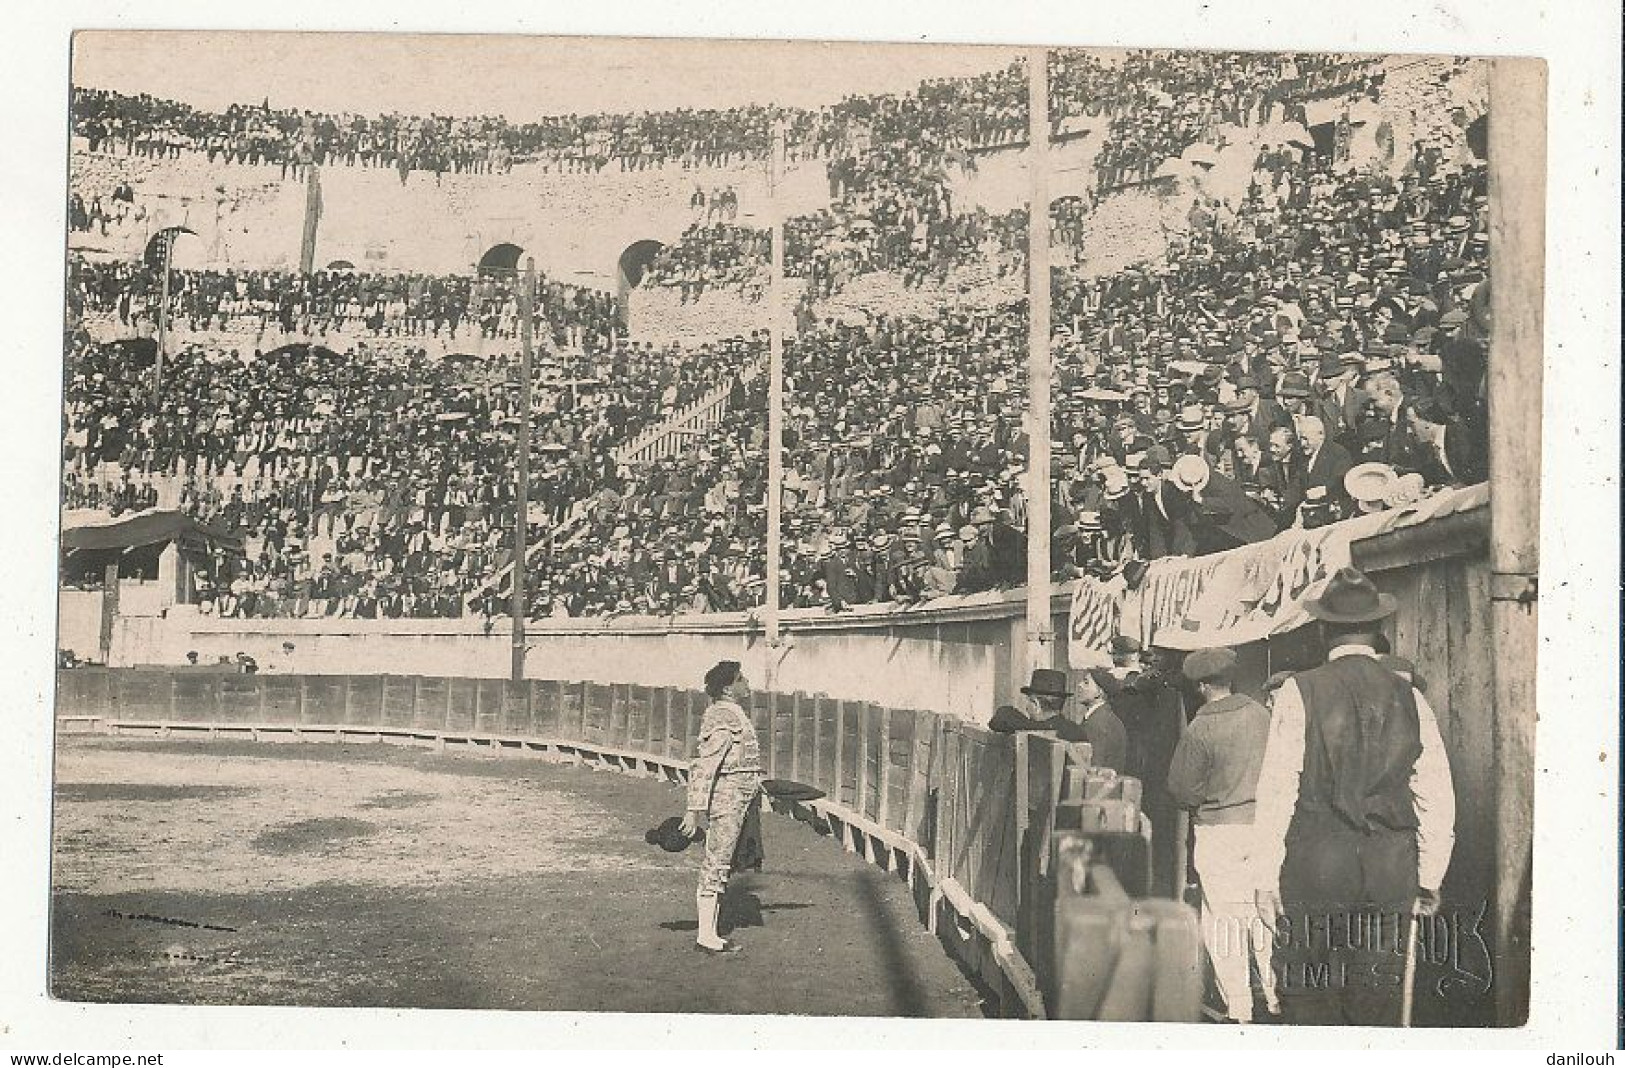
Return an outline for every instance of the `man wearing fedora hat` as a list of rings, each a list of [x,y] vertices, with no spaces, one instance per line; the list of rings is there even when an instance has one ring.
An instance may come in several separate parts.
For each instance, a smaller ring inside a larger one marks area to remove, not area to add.
[[[1072,742],[1081,741],[1090,743],[1092,764],[1124,774],[1126,769],[1127,735],[1124,725],[1110,705],[1104,692],[1091,673],[1081,674],[1075,695],[1066,691],[1067,673],[1051,669],[1035,669],[1031,684],[1022,690],[1048,715],[1045,726],[1056,731],[1060,740]]]
[[[1276,524],[1257,503],[1248,498],[1236,482],[1213,471],[1200,456],[1188,455],[1176,461],[1168,481],[1164,483],[1164,499],[1179,498],[1180,504],[1163,508],[1166,515],[1182,515],[1184,522],[1175,524],[1176,533],[1171,547],[1174,554],[1203,555],[1269,539],[1277,533]]]
[[[1277,924],[1282,1005],[1288,1023],[1397,1025],[1401,1019],[1401,971],[1413,912],[1432,914],[1453,847],[1455,802],[1451,772],[1434,713],[1423,694],[1376,659],[1383,640],[1380,622],[1395,612],[1397,602],[1357,569],[1344,567],[1303,603],[1321,627],[1328,662],[1285,681],[1274,696],[1271,728],[1258,781],[1255,825],[1259,852],[1259,911],[1267,923]]]
[[[1349,353],[1339,356],[1327,352],[1321,359],[1319,380],[1322,396],[1314,411],[1322,420],[1330,437],[1352,451],[1357,438],[1356,433],[1370,403],[1370,395],[1354,384],[1363,362],[1357,354]]]

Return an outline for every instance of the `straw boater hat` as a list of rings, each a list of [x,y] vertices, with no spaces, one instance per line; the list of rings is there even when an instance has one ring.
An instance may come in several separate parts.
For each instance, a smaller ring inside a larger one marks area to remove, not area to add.
[[[1345,488],[1350,497],[1355,501],[1362,512],[1380,511],[1385,507],[1388,497],[1393,493],[1398,477],[1392,466],[1379,462],[1368,462],[1357,465],[1349,470],[1345,476]]]
[[[1177,488],[1194,494],[1199,492],[1206,487],[1210,479],[1210,469],[1206,461],[1194,453],[1179,457],[1173,464],[1170,472],[1172,480]]]
[[[1304,599],[1304,609],[1313,618],[1327,622],[1348,623],[1372,622],[1391,616],[1398,609],[1395,596],[1380,592],[1364,573],[1350,566],[1336,571],[1315,594]]]

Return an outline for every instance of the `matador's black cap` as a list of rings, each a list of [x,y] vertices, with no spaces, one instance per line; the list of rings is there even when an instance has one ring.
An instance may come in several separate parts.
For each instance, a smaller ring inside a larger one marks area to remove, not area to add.
[[[671,816],[645,833],[645,841],[669,853],[684,852],[695,840],[703,840],[704,833],[703,829],[693,840],[681,832],[682,817]]]
[[[737,661],[726,660],[720,661],[709,670],[704,677],[705,687],[708,693],[715,695],[738,679],[741,669],[741,664]]]

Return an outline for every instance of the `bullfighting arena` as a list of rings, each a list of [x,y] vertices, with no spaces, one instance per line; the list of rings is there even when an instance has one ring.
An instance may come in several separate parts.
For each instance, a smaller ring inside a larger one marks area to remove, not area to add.
[[[1542,356],[1543,78],[1535,61],[1438,56],[1079,49],[900,50],[871,87],[849,77],[870,45],[795,46],[796,59],[741,65],[712,108],[681,107],[689,43],[625,40],[619,65],[588,64],[574,39],[534,39],[536,70],[580,69],[579,92],[455,117],[417,59],[398,79],[432,91],[373,116],[311,110],[318,61],[285,91],[264,89],[242,38],[187,37],[200,60],[238,59],[216,102],[151,93],[148,57],[116,33],[76,37],[64,351],[50,991],[63,1001],[1262,1023],[1520,1027],[1529,1017]],[[1284,886],[1293,807],[1322,812],[1309,729],[1358,722],[1365,739],[1335,777],[1339,834],[1382,827],[1397,858],[1388,888],[1348,902],[1287,894],[1303,930],[1268,929],[1255,892]],[[705,777],[759,774],[770,784],[765,870],[739,874],[719,908],[695,851],[664,853],[644,833],[689,806],[727,827],[752,795]],[[1369,907],[1394,914],[1392,946],[1306,944]],[[1307,699],[1298,683],[1346,654],[1358,679]],[[1206,712],[1246,719],[1207,768]],[[1207,825],[1254,823],[1259,825],[1249,850],[1220,844]],[[342,64],[383,75],[406,51]],[[1366,953],[1352,970],[1299,955]],[[409,53],[458,58],[414,37]]]
[[[644,842],[644,831],[682,805],[677,786],[631,775],[548,762],[370,744],[168,741],[67,734],[60,737],[56,764],[51,991],[57,998],[91,1001],[665,1012],[726,1012],[973,1017],[983,1012],[977,990],[916,919],[908,886],[793,819],[766,815],[766,869],[736,878],[724,905],[723,926],[747,947],[743,955],[709,960],[692,952],[695,851],[670,855]]]

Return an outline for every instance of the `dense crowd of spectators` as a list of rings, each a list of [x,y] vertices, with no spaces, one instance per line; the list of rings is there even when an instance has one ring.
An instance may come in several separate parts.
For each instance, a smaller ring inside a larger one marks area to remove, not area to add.
[[[518,385],[514,359],[478,363],[358,350],[341,354],[305,344],[250,354],[188,346],[167,359],[162,395],[152,403],[150,373],[121,347],[98,345],[81,333],[70,336],[66,379],[65,507],[104,509],[116,515],[155,505],[160,482],[178,486],[179,507],[206,524],[244,537],[245,558],[204,581],[203,603],[224,614],[459,615],[507,561],[517,496],[512,480]],[[620,343],[606,353],[546,356],[538,359],[529,518],[539,532],[559,525],[614,473],[613,448],[737,374],[742,358],[736,347],[659,348]]]
[[[1023,63],[979,78],[925,82],[915,94],[880,98],[862,115],[870,132],[847,142],[847,151],[827,160],[831,206],[786,221],[786,274],[805,279],[815,299],[838,293],[851,278],[873,271],[893,271],[909,286],[944,282],[954,266],[981,259],[1001,274],[1016,265],[999,253],[1017,249],[1025,239],[1008,228],[1024,224],[1024,211],[995,219],[980,209],[956,213],[949,178],[976,169],[976,150],[1025,143],[1026,87]],[[1375,59],[1218,52],[1130,52],[1114,62],[1082,51],[1054,50],[1050,65],[1052,134],[1067,137],[1073,116],[1097,116],[1107,121],[1090,188],[1059,201],[1052,210],[1052,228],[1063,243],[1076,245],[1083,219],[1105,191],[1154,178],[1163,164],[1199,142],[1222,149],[1221,124],[1247,126],[1274,120],[1301,121],[1305,100],[1326,93],[1375,97],[1383,81]],[[759,296],[768,253],[765,232],[731,224],[710,225],[716,213],[707,206],[704,225],[697,223],[663,254],[663,266],[647,283],[680,287],[686,300],[709,288],[733,289]],[[1346,158],[1348,124],[1343,122],[1333,161]]]
[[[688,227],[677,241],[662,247],[645,268],[639,285],[676,288],[683,304],[697,299],[708,290],[724,289],[742,292],[752,299],[758,299],[767,282],[763,269],[770,253],[768,231],[730,224],[707,225],[696,223]]]
[[[305,274],[290,270],[172,270],[170,282],[171,321],[197,332],[245,327],[290,338],[320,336],[336,331],[358,331],[374,337],[517,339],[521,323],[516,275],[510,273],[442,276],[326,270]],[[75,256],[70,262],[68,289],[70,312],[111,312],[125,325],[156,318],[161,296],[161,267],[142,262],[98,262]],[[534,310],[536,326],[551,329],[555,344],[595,352],[608,350],[625,332],[624,311],[613,294],[542,278]]]
[[[566,173],[596,173],[611,165],[631,171],[678,162],[686,166],[717,166],[766,157],[776,119],[784,122],[789,159],[830,159],[853,138],[910,138],[927,129],[951,129],[959,139],[981,146],[1004,144],[1020,135],[1025,111],[1024,83],[1019,63],[1003,71],[965,78],[925,81],[912,93],[852,96],[822,109],[775,109],[759,105],[720,109],[679,109],[638,113],[549,116],[522,123],[491,116],[474,117],[331,114],[271,106],[269,100],[210,112],[147,94],[129,95],[103,89],[75,88],[73,106],[74,129],[92,152],[113,152],[155,159],[178,159],[183,152],[205,153],[210,162],[276,165],[296,178],[309,163],[394,168],[404,176],[412,171],[502,173],[524,160]]]
[[[68,223],[70,232],[108,235],[110,223],[114,228],[121,228],[127,224],[138,223],[145,219],[145,208],[137,204],[135,191],[128,182],[120,181],[113,186],[105,200],[100,193],[92,193],[87,200],[83,193],[76,190],[71,193],[68,206]]]
[[[1483,399],[1484,171],[1392,182],[1336,181],[1308,166],[1261,179],[1239,216],[1254,228],[1303,237],[1277,240],[1201,214],[1205,227],[1168,267],[1065,286],[1056,296],[1057,350],[1050,564],[1056,578],[1132,574],[1137,563],[1169,555],[1201,554],[1412,502],[1427,491],[1486,478]],[[807,326],[787,344],[786,466],[781,604],[839,609],[856,603],[913,601],[1022,584],[1026,573],[1025,307],[1018,303],[990,311]],[[764,599],[763,418],[754,398],[685,453],[619,476],[595,505],[591,555],[561,558],[542,593],[548,613],[746,610]],[[1290,204],[1279,191],[1296,178],[1307,192]]]
[[[1486,478],[1485,369],[1488,323],[1486,170],[1427,144],[1411,147],[1399,177],[1352,169],[1333,151],[1266,144],[1239,204],[1196,195],[1165,260],[1095,277],[1058,266],[1052,283],[1055,371],[1050,500],[1027,501],[1026,305],[824,322],[805,304],[787,343],[782,604],[835,609],[1015,586],[1025,582],[1029,508],[1050,508],[1052,575],[1133,578],[1150,559],[1212,552],[1410,502],[1437,488]],[[245,536],[245,562],[216,578],[210,609],[230,614],[497,615],[507,610],[503,580],[515,502],[513,366],[298,347],[247,355],[191,347],[172,357],[156,408],[142,367],[80,335],[69,345],[67,502],[124,511],[152,505],[160,481],[179,478],[186,510]],[[572,290],[549,283],[543,316],[572,348],[542,368],[530,502],[534,616],[744,610],[765,598],[765,417],[759,336],[699,347],[631,345],[607,296],[588,294],[592,318],[570,337]],[[925,83],[915,95],[844,100],[835,110],[863,124],[864,138],[819,142],[831,175],[832,208],[787,222],[786,273],[806,277],[816,299],[863,270],[892,270],[916,285],[993,248],[1015,270],[1024,256],[1026,213],[955,212],[948,174],[975,166],[970,149],[1020,137],[1025,118],[1019,66],[981,78]],[[1209,54],[1185,57],[1133,54],[1119,64],[1061,56],[1071,81],[1132,88],[1061,94],[1051,118],[1089,107],[1111,123],[1107,144],[1174,156],[1216,122],[1264,121],[1309,93],[1375,92],[1377,77],[1365,63]],[[512,284],[500,280],[176,272],[174,315],[203,329],[246,314],[286,330],[358,322],[377,335],[463,329],[512,338]],[[643,284],[680,287],[685,301],[716,285],[758,286],[766,235],[725,221],[726,200],[700,191],[690,205],[707,216],[650,264]],[[719,384],[733,383],[727,416],[677,452],[646,464],[618,463],[614,448]],[[145,266],[75,264],[69,304],[138,319],[157,289]],[[1052,206],[1051,234],[1075,240],[1099,205],[1092,191]]]
[[[1195,52],[1131,52],[1122,65],[1107,71],[1092,70],[1103,113],[1111,118],[1105,140],[1095,162],[1096,186],[1103,189],[1152,179],[1163,163],[1202,141],[1222,148],[1221,125],[1250,126],[1273,121],[1302,122],[1305,100],[1329,91],[1375,98],[1382,81],[1375,58],[1345,59],[1334,56],[1297,57],[1260,53]]]
[[[767,154],[776,117],[785,121],[788,155],[793,159],[829,159],[858,142],[907,141],[933,130],[957,144],[983,150],[1025,141],[1027,93],[1024,64],[1020,59],[1002,70],[968,77],[926,80],[910,93],[854,95],[824,109],[773,109],[763,106],[541,117],[523,123],[495,116],[428,116],[335,114],[244,103],[214,113],[147,94],[130,95],[102,89],[74,89],[73,126],[92,152],[114,152],[155,159],[178,159],[183,152],[203,153],[211,162],[277,165],[283,174],[298,177],[309,163],[390,168],[401,172],[504,173],[519,161],[535,161],[551,171],[595,173],[613,164],[621,170],[639,170],[675,162],[690,166],[722,166]],[[1205,99],[1216,85],[1227,112],[1243,116],[1256,107],[1263,115],[1285,93],[1311,91],[1347,73],[1351,60],[1276,54],[1130,52],[1121,63],[1078,50],[1053,49],[1050,62],[1051,120],[1109,111],[1117,117],[1162,101],[1155,93],[1176,94],[1196,84]]]
[[[1114,575],[1161,555],[1211,552],[1405,503],[1441,486],[1478,482],[1487,476],[1484,383],[1487,238],[1485,170],[1414,170],[1399,180],[1344,173],[1314,154],[1271,152],[1239,208],[1198,199],[1191,207],[1190,232],[1165,265],[1086,280],[1059,271],[1055,299],[1057,379],[1051,562],[1055,577]],[[1025,576],[1024,306],[1017,304],[990,312],[945,314],[935,319],[805,326],[788,345],[785,605],[826,605],[905,600],[1019,584]],[[761,576],[760,525],[722,565],[746,563],[745,576]],[[653,611],[675,592],[658,586],[623,610]],[[705,597],[708,607],[737,606],[737,597]]]

